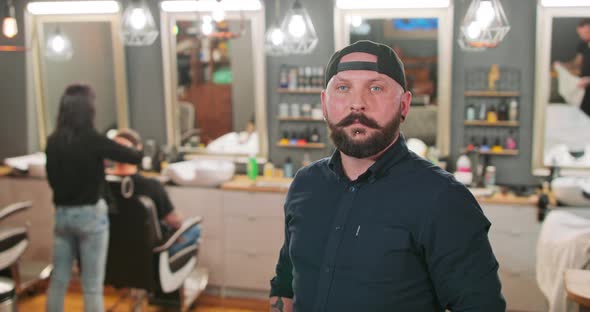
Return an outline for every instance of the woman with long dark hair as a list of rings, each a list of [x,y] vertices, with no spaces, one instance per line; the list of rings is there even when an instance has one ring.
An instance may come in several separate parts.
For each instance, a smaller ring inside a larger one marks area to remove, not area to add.
[[[53,192],[53,200],[56,208],[55,213],[53,260],[53,271],[48,292],[47,311],[63,311],[63,303],[69,282],[74,259],[78,258],[80,262],[84,304],[84,311],[103,311],[103,284],[108,243],[109,225],[106,202],[102,196],[105,190],[104,159],[110,159],[120,162],[139,163],[141,159],[141,152],[123,146],[98,133],[94,128],[95,106],[95,93],[89,85],[75,84],[67,87],[61,97],[56,129],[48,138],[46,150],[47,160],[46,168],[48,180]]]

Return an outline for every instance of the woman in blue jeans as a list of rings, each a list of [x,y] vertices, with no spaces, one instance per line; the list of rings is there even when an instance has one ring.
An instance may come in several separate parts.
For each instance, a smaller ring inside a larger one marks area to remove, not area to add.
[[[139,151],[122,146],[99,134],[94,128],[95,110],[95,93],[89,85],[75,84],[67,87],[60,101],[56,130],[48,137],[46,151],[47,161],[46,168],[48,181],[53,191],[53,201],[56,207],[55,216],[53,260],[53,269],[48,292],[47,311],[63,311],[64,299],[70,279],[74,259],[79,259],[85,311],[104,311],[103,302],[103,285],[106,257],[108,246],[109,224],[106,204],[103,198],[105,188],[104,169],[104,160],[109,159],[121,162],[139,163],[142,156]]]

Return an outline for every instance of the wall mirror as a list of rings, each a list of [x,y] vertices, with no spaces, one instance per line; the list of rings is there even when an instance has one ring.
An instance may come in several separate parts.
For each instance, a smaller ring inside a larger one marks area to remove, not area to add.
[[[167,135],[168,143],[196,157],[225,157],[240,161],[249,155],[255,155],[261,158],[267,158],[268,152],[265,100],[264,36],[264,13],[259,1],[257,6],[245,8],[239,6],[251,1],[238,2],[224,1],[218,3],[225,6],[223,19],[212,20],[207,1],[198,1],[184,12],[167,11],[167,3],[162,3],[162,10],[161,14],[165,84]]]
[[[358,40],[366,39],[387,44],[395,50],[404,62],[409,91],[414,95],[408,118],[401,126],[406,138],[418,138],[430,146],[436,146],[442,155],[448,155],[450,142],[450,116],[452,56],[452,39],[453,11],[450,5],[437,8],[405,8],[363,9],[335,8],[335,48],[339,49]]]
[[[32,42],[32,48],[27,55],[28,65],[32,74],[28,74],[29,90],[29,98],[35,105],[37,113],[37,123],[40,148],[44,149],[46,137],[54,131],[60,98],[66,86],[72,83],[86,83],[92,86],[96,93],[96,108],[95,126],[98,131],[103,133],[110,129],[128,126],[127,92],[124,57],[124,48],[119,35],[120,27],[119,7],[116,1],[103,1],[102,4],[112,4],[102,13],[98,7],[96,11],[83,13],[75,12],[61,13],[59,3],[45,2],[41,8],[34,6],[40,3],[30,3],[25,14],[28,42]],[[88,5],[85,9],[93,9]]]
[[[590,18],[590,7],[546,7],[539,4],[537,8],[537,24],[535,86],[535,104],[533,166],[533,173],[541,174],[544,168],[555,166],[566,168],[583,168],[590,169],[590,114],[585,113],[581,107],[584,90],[576,86],[580,73],[567,63],[571,61],[576,57],[578,46],[586,44],[581,40],[576,31],[579,22],[585,18]]]

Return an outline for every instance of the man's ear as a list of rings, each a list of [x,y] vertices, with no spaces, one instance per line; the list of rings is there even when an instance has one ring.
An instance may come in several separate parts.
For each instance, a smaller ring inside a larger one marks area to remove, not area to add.
[[[137,150],[142,151],[143,149],[143,145],[142,144],[138,144],[136,148]]]

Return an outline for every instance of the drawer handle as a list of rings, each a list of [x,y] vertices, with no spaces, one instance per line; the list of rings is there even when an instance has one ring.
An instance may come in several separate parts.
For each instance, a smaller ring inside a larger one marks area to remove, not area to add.
[[[255,258],[257,255],[258,254],[254,251],[250,251],[246,253],[249,258]]]
[[[248,221],[252,222],[256,221],[257,218],[254,216],[248,216],[247,219]]]

